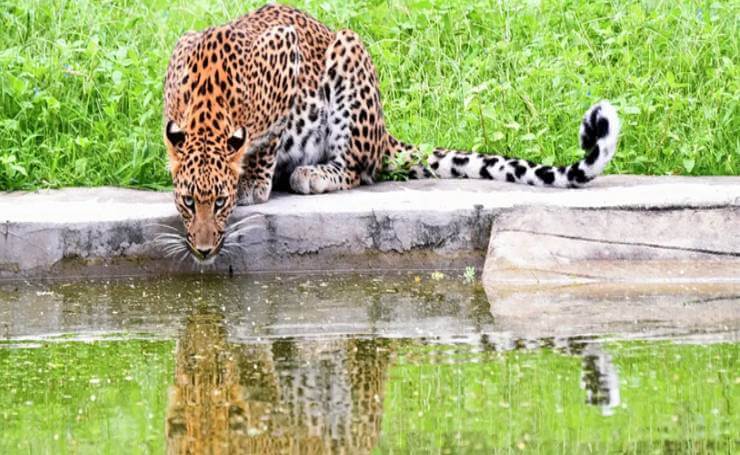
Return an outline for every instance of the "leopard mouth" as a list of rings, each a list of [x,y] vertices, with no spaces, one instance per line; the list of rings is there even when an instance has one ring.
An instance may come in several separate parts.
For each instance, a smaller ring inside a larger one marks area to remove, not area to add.
[[[223,247],[224,243],[223,237],[216,246],[216,247],[206,252],[202,251],[198,249],[189,241],[186,242],[189,249],[191,253],[193,258],[198,262],[204,265],[208,265],[212,264],[220,253]]]

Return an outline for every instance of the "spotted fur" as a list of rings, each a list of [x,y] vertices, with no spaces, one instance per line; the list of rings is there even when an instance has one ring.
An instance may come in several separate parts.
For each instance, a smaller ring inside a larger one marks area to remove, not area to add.
[[[165,141],[168,150],[177,206],[187,230],[186,245],[201,261],[215,257],[227,236],[227,220],[236,205],[266,202],[274,186],[282,186],[305,195],[347,189],[374,182],[400,152],[411,156],[417,149],[396,139],[386,130],[375,68],[360,38],[350,30],[333,31],[301,11],[283,5],[268,5],[225,25],[182,36],[175,47],[165,81]],[[582,122],[580,132],[581,145],[586,153],[584,159],[567,167],[551,167],[505,156],[436,149],[425,165],[410,168],[408,177],[483,178],[540,186],[579,187],[600,174],[615,152],[620,123],[615,110],[606,100],[589,109]]]

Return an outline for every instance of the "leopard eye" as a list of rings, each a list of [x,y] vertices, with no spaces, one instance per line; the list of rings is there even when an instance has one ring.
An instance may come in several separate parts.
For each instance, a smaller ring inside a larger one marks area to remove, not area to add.
[[[234,151],[238,151],[244,144],[246,139],[246,135],[245,128],[242,127],[235,131],[232,135],[227,142],[230,148]]]
[[[186,196],[184,197],[183,198],[183,202],[186,207],[192,211],[194,211],[195,206],[194,199],[190,196]]]
[[[216,210],[222,209],[225,204],[226,200],[226,198],[224,197],[220,197],[215,200],[215,205],[214,203]]]

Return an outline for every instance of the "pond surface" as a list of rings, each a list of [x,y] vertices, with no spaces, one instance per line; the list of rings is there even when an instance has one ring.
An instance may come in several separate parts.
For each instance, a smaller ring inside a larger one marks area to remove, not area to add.
[[[485,453],[519,451],[545,453],[735,453],[740,449],[740,347],[736,325],[668,330],[663,320],[659,338],[646,329],[624,334],[586,330],[577,336],[521,338],[497,321],[482,289],[457,275],[408,275],[387,276],[317,276],[157,279],[38,284],[24,283],[0,284],[0,453],[301,453]],[[650,327],[650,321],[634,320],[637,327]],[[725,296],[734,305],[740,305],[738,296]]]

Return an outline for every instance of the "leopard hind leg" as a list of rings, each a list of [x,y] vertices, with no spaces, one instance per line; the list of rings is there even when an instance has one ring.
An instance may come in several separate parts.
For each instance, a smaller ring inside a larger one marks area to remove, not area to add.
[[[348,29],[337,32],[335,41],[327,48],[325,70],[321,80],[320,93],[328,113],[325,127],[326,151],[326,162],[308,166],[298,166],[290,175],[290,185],[294,192],[310,194],[350,189],[363,183],[371,183],[381,170],[382,155],[386,147],[386,133],[383,119],[376,73],[368,52],[357,35]]]

